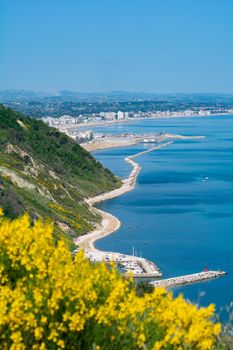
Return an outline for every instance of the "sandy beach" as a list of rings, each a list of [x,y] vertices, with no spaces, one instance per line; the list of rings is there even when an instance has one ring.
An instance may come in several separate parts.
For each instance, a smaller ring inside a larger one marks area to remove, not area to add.
[[[111,141],[98,141],[90,143],[85,143],[81,144],[81,146],[90,152],[103,149],[112,148],[126,147],[128,146],[137,144],[139,141],[140,140],[132,139],[134,140],[131,139],[127,140],[116,140],[115,142]]]
[[[91,152],[98,150],[111,148],[115,148],[126,147],[131,145],[135,145],[141,142],[142,142],[142,138],[138,137],[137,138],[135,134],[135,137],[126,139],[122,139],[118,138],[114,139],[106,138],[102,140],[96,140],[86,143],[82,143],[81,146],[88,151]],[[177,134],[167,133],[163,133],[165,134],[161,135],[157,142],[160,142],[170,140],[179,140],[183,139],[186,140],[188,139],[197,140],[205,138],[205,136],[185,136]]]
[[[94,205],[103,201],[114,198],[130,191],[134,189],[139,172],[140,174],[141,166],[133,160],[133,159],[139,156],[163,148],[174,142],[170,141],[156,146],[144,151],[140,152],[136,154],[125,158],[125,161],[129,163],[133,168],[128,178],[124,180],[121,187],[117,189],[113,190],[85,200],[92,210],[101,215],[102,219],[101,223],[95,230],[91,232],[81,236],[75,239],[74,242],[78,247],[80,249],[98,251],[94,246],[94,242],[114,232],[119,228],[121,224],[118,218],[109,213],[103,211],[94,207]]]

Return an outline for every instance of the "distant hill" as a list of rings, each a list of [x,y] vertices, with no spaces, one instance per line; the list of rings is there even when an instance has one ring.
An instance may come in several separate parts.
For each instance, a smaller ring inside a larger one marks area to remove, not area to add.
[[[185,101],[194,99],[196,102],[208,99],[213,102],[217,100],[223,102],[228,102],[233,97],[233,93],[218,93],[214,92],[206,93],[195,92],[191,93],[157,93],[141,91],[137,92],[132,91],[128,91],[114,90],[116,91],[90,92],[75,91],[65,90],[58,91],[55,93],[43,92],[39,92],[24,90],[19,90],[10,89],[6,90],[0,90],[0,102],[3,103],[7,101],[23,101],[21,100],[32,101],[45,100],[53,98],[58,99],[73,99],[77,99],[83,101],[95,101],[101,98],[105,98],[105,100],[111,101],[112,99],[122,101],[128,100],[143,99],[147,100],[149,99],[156,100],[165,99],[165,100],[169,98],[173,100],[182,99]]]
[[[3,207],[5,214],[11,218],[27,211],[33,219],[38,218],[47,218],[55,222],[57,236],[64,235],[71,243],[73,237],[89,231],[100,218],[91,212],[82,199],[93,196],[120,186],[121,181],[94,159],[94,157],[68,137],[55,129],[48,127],[41,121],[26,117],[21,114],[0,105],[0,207]]]

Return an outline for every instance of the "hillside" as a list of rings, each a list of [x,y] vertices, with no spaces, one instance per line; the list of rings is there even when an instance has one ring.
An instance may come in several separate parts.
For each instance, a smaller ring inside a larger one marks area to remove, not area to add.
[[[120,180],[113,175],[109,170],[105,168],[90,154],[68,137],[54,129],[47,126],[41,121],[26,117],[21,114],[0,105],[0,204],[7,216],[14,218],[27,210],[33,220],[40,217],[47,218],[55,223],[55,229],[56,235],[62,234],[71,242],[73,237],[89,231],[100,218],[91,212],[82,199],[93,196],[120,186]]]

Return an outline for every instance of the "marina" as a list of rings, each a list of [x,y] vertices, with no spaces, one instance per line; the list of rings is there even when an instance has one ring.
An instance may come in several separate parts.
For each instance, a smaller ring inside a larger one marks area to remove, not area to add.
[[[135,278],[158,278],[162,276],[162,274],[157,266],[152,262],[144,258],[131,255],[127,255],[119,253],[109,252],[105,252],[89,250],[85,250],[85,256],[90,259],[90,261],[94,262],[99,262],[103,261],[107,263],[112,262],[116,263],[124,274],[128,274]]]

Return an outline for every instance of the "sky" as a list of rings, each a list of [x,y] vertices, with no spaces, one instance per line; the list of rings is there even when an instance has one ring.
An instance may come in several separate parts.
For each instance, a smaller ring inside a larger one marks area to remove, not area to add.
[[[36,0],[0,0],[0,90],[11,89],[23,89],[35,91],[54,92],[62,90],[69,90],[83,92],[98,92],[118,90],[137,92],[173,93],[208,92],[233,93],[233,0]]]

